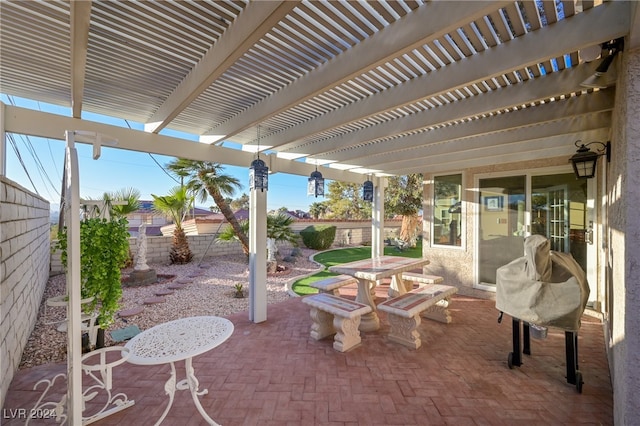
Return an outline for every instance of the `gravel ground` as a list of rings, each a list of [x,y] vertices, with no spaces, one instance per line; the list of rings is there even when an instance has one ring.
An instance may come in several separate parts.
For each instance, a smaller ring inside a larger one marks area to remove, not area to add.
[[[249,298],[234,298],[235,284],[242,283],[246,290],[248,286],[248,263],[244,255],[234,256],[206,258],[199,268],[197,260],[185,265],[148,264],[161,277],[161,282],[145,286],[123,288],[122,311],[144,306],[143,312],[135,316],[125,317],[118,316],[115,322],[105,333],[105,346],[112,346],[114,342],[111,337],[111,332],[135,324],[142,330],[147,329],[157,324],[184,317],[206,315],[227,316],[236,312],[249,311]],[[25,348],[19,368],[27,368],[47,363],[61,362],[66,360],[66,333],[57,331],[57,328],[66,315],[66,308],[45,307],[44,301],[51,297],[62,295],[66,293],[65,275],[59,275],[49,279],[39,311],[38,320]],[[287,300],[290,296],[287,284],[297,277],[311,274],[319,269],[319,265],[308,259],[315,251],[302,248],[302,256],[297,257],[295,263],[278,262],[289,269],[283,273],[278,273],[267,278],[267,300],[269,304]],[[163,296],[166,302],[153,304],[143,304],[144,300],[155,297],[155,292],[166,289],[169,284],[184,280],[192,280],[185,287],[174,291],[171,295]],[[176,277],[172,279],[162,279],[164,275]],[[123,275],[128,275],[131,270],[123,270]]]

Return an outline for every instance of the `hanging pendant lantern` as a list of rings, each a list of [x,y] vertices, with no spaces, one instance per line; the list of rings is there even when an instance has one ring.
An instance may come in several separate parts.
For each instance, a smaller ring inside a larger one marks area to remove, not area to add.
[[[368,180],[363,183],[362,191],[362,197],[365,202],[371,202],[373,201],[374,191],[374,186],[372,181]]]
[[[268,172],[269,170],[264,161],[258,158],[253,160],[250,167],[249,179],[250,183],[250,189],[261,190],[261,191],[268,190]]]
[[[307,195],[309,196],[313,195],[316,197],[320,196],[324,196],[324,179],[321,173],[317,171],[317,166],[316,171],[312,172],[308,180],[308,191]]]
[[[249,179],[249,183],[250,189],[261,190],[261,191],[268,190],[268,172],[269,170],[264,161],[261,160],[259,156],[260,148],[260,127],[258,124],[257,131],[257,158],[252,161],[250,168]]]

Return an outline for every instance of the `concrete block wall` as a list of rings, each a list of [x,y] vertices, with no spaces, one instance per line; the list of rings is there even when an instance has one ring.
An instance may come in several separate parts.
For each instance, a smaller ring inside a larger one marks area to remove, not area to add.
[[[199,261],[206,252],[206,257],[242,254],[243,252],[241,246],[238,242],[212,243],[213,235],[193,235],[187,237],[191,251],[192,251],[194,260]],[[170,260],[170,251],[173,239],[172,237],[156,236],[158,237],[147,237],[147,263],[151,263],[168,264]],[[137,252],[137,239],[132,237],[129,241],[130,248],[134,258]]]
[[[371,221],[297,221],[291,227],[294,232],[298,232],[311,224],[325,224],[337,226],[336,237],[333,247],[339,247],[351,245],[367,244],[371,242]],[[206,257],[243,254],[241,245],[237,242],[212,243],[213,234],[206,235],[188,235],[187,239],[195,261],[199,261],[206,252]],[[147,263],[164,264],[169,264],[169,255],[173,238],[169,236],[147,236]],[[393,220],[385,222],[385,235],[391,237],[399,235],[401,220]],[[60,259],[59,253],[54,251],[51,255],[51,275],[59,274],[64,272]],[[137,238],[130,238],[129,243],[130,249],[134,258],[137,251]]]
[[[195,236],[186,236],[189,242],[189,246],[193,254],[193,261],[199,261],[206,253],[206,257],[242,254],[242,248],[238,242],[210,243],[214,235],[199,235]],[[170,251],[173,238],[169,236],[147,236],[147,263],[152,264],[169,264],[170,260]],[[51,254],[51,275],[59,274],[64,272],[59,253],[54,250]],[[130,250],[134,259],[138,249],[136,238],[129,238],[129,244]]]
[[[0,376],[0,406],[4,405],[6,392],[21,360],[22,352],[35,325],[40,304],[49,275],[50,248],[49,237],[49,203],[45,200],[5,177],[0,176]]]

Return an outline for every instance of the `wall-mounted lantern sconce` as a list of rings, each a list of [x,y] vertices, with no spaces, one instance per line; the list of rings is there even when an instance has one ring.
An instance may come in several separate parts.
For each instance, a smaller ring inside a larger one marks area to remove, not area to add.
[[[579,148],[574,155],[569,160],[572,164],[576,177],[580,179],[583,178],[585,179],[594,177],[596,169],[597,161],[598,157],[605,155],[608,163],[610,162],[611,154],[611,144],[609,141],[605,143],[595,141],[583,145],[579,139],[574,145]],[[597,150],[598,153],[591,151],[588,147],[594,143],[602,147]]]
[[[256,159],[252,161],[250,168],[249,179],[250,189],[254,189],[263,191],[268,189],[268,172],[269,170],[264,161],[259,158],[259,148],[260,132],[260,128],[258,125],[257,134],[258,148],[257,155]]]
[[[307,195],[310,196],[312,195],[316,197],[320,196],[324,196],[324,179],[321,173],[317,171],[317,164],[316,167],[316,171],[312,172],[308,180],[308,190]]]
[[[362,197],[365,202],[371,202],[373,201],[374,191],[374,186],[372,181],[368,179],[363,183],[362,192]]]

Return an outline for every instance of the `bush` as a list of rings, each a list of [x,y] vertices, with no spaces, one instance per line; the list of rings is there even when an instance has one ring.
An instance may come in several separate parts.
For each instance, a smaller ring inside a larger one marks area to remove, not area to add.
[[[325,250],[332,246],[335,239],[336,231],[336,226],[325,225],[315,226],[311,225],[301,231],[300,232],[304,245],[308,248],[318,250]]]

